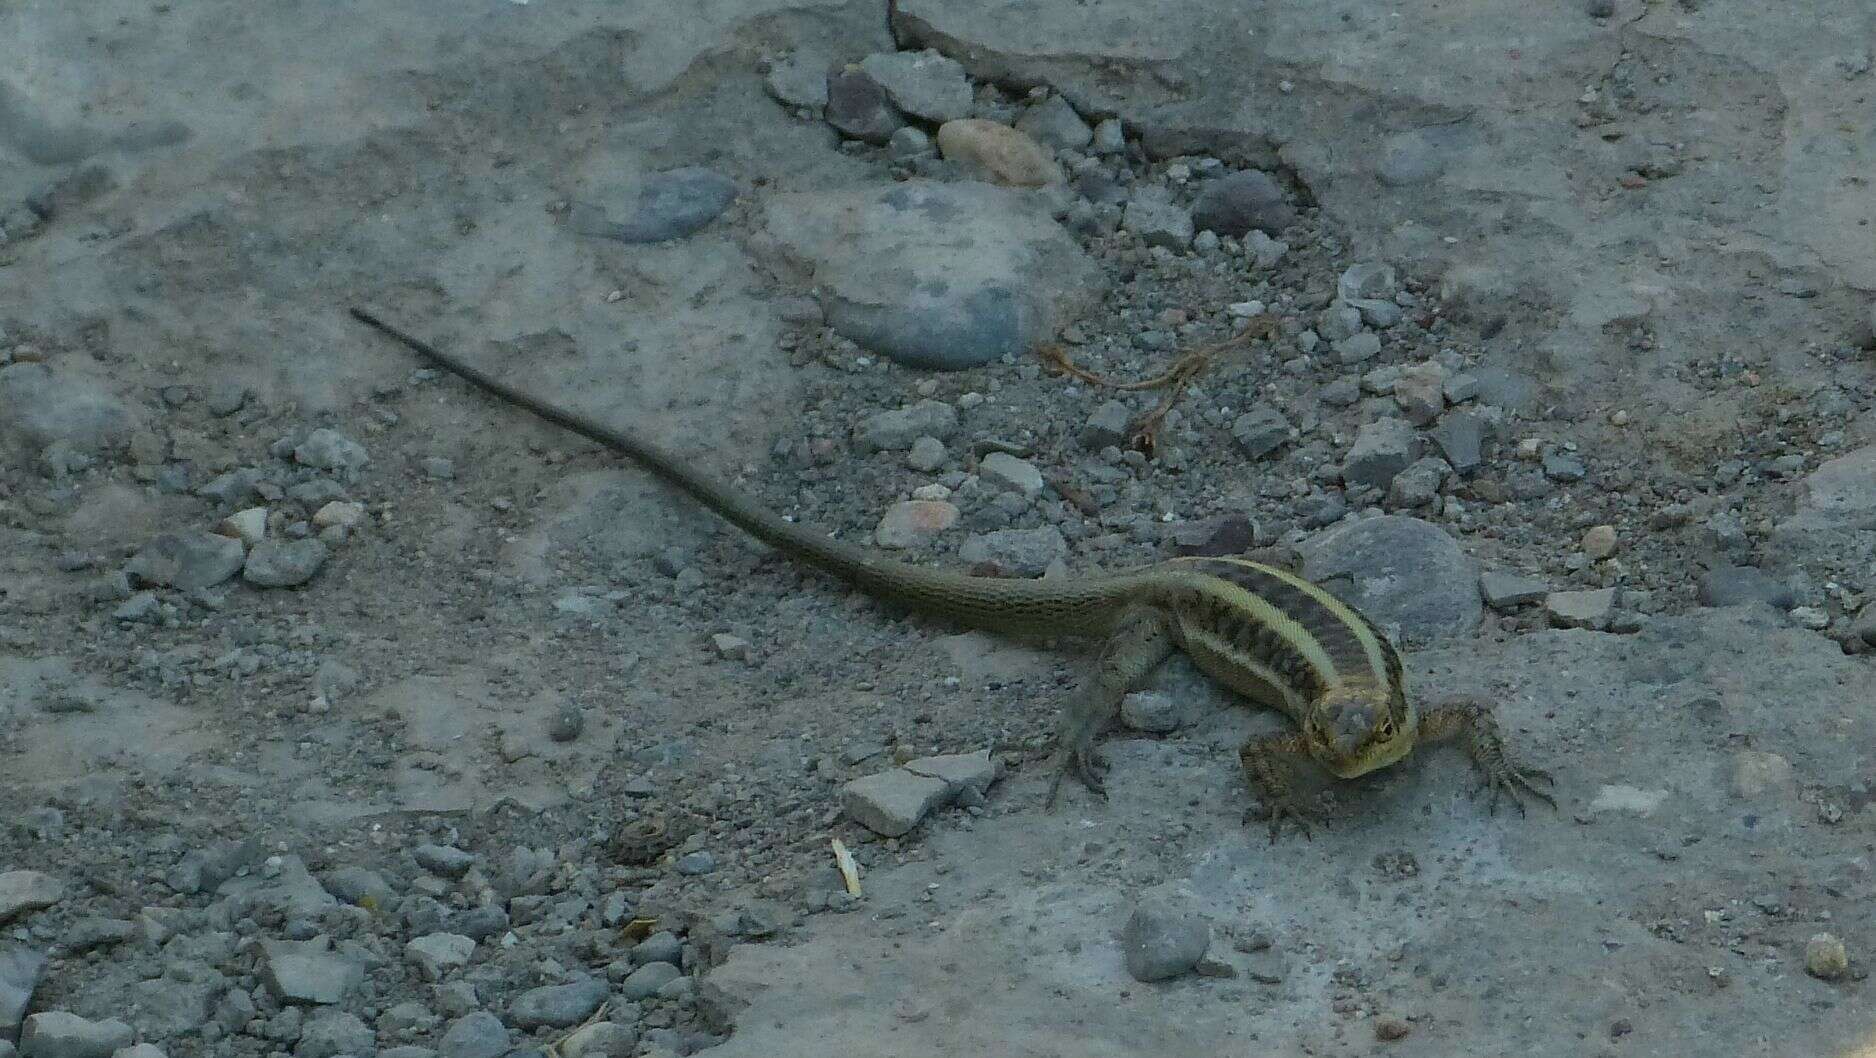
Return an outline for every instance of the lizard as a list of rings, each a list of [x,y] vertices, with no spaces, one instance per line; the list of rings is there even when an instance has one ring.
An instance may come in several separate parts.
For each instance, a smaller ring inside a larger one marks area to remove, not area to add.
[[[1287,820],[1311,840],[1314,815],[1294,797],[1292,764],[1310,760],[1336,778],[1351,779],[1397,763],[1418,746],[1454,740],[1466,752],[1481,777],[1474,794],[1490,789],[1489,813],[1504,795],[1524,814],[1523,793],[1557,805],[1537,783],[1556,784],[1549,772],[1521,764],[1508,753],[1492,709],[1479,699],[1457,699],[1421,711],[1409,695],[1400,652],[1370,618],[1335,594],[1290,570],[1244,558],[1183,556],[1129,569],[1064,578],[1023,579],[964,574],[906,563],[782,518],[749,494],[643,436],[547,403],[389,324],[366,309],[353,307],[351,316],[496,397],[625,456],[770,547],[883,602],[983,631],[1022,637],[1086,637],[1100,640],[1094,675],[1061,712],[1046,806],[1053,811],[1064,778],[1072,778],[1104,800],[1106,763],[1095,752],[1098,738],[1117,716],[1122,698],[1173,652],[1182,650],[1201,671],[1239,696],[1288,715],[1294,730],[1248,738],[1239,754],[1244,780],[1262,804],[1273,844]]]

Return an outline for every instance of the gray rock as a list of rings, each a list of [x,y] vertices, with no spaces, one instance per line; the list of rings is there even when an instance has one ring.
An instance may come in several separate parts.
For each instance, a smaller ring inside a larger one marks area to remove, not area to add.
[[[365,447],[333,430],[322,428],[313,431],[292,450],[294,460],[303,465],[320,469],[346,471],[357,470],[370,462]]]
[[[1382,418],[1362,425],[1344,463],[1343,478],[1348,484],[1385,490],[1395,477],[1420,456],[1420,438],[1404,419]]]
[[[510,926],[510,914],[499,904],[475,906],[449,915],[445,920],[450,932],[465,936],[475,941],[485,941],[508,930]]]
[[[979,464],[979,471],[984,480],[998,488],[1017,493],[1029,499],[1035,498],[1043,490],[1044,482],[1040,471],[1031,463],[1003,452],[992,452],[985,455]]]
[[[1840,529],[1867,530],[1876,529],[1876,445],[1869,445],[1823,463],[1802,481],[1797,513],[1804,523]]]
[[[323,889],[306,868],[302,859],[293,855],[282,855],[265,863],[263,871],[223,883],[219,890],[229,901],[231,911],[241,913],[255,907],[273,908],[288,918],[316,919],[327,911],[339,906],[337,899]]]
[[[777,101],[792,108],[809,110],[814,117],[820,117],[827,103],[828,75],[827,64],[795,55],[778,61],[772,64],[765,78],[765,88]]]
[[[165,874],[165,883],[178,893],[191,894],[215,889],[242,870],[258,862],[263,854],[262,844],[256,839],[220,842],[185,854],[176,866]]]
[[[1137,189],[1126,205],[1122,221],[1124,227],[1147,245],[1182,251],[1189,247],[1195,231],[1192,215],[1174,201],[1169,191],[1155,185],[1144,185]]]
[[[1041,575],[1055,561],[1065,559],[1068,551],[1067,542],[1059,530],[1051,525],[1035,529],[1008,529],[970,536],[960,548],[959,555],[965,563],[974,565],[985,564],[994,566],[1010,575],[1031,577]]]
[[[1546,615],[1553,625],[1558,627],[1605,630],[1614,614],[1617,591],[1614,587],[1602,589],[1552,592],[1547,595],[1544,603]]]
[[[1451,469],[1444,460],[1432,455],[1415,461],[1393,478],[1388,487],[1387,506],[1393,510],[1416,509],[1427,506],[1439,497],[1441,488]]]
[[[675,864],[677,870],[681,875],[694,876],[708,874],[715,870],[716,864],[714,854],[701,850],[687,853],[679,857]]]
[[[631,1058],[635,1054],[638,1037],[636,1030],[630,1026],[610,1021],[600,1021],[574,1031],[559,1045],[562,1058]]]
[[[294,1053],[295,1058],[332,1058],[369,1055],[375,1050],[376,1035],[360,1018],[350,1013],[332,1009],[322,1009],[307,1017]]]
[[[919,776],[938,779],[946,783],[949,791],[953,796],[967,788],[983,795],[1002,773],[998,762],[986,749],[968,753],[938,755],[910,760],[903,766],[905,770]]]
[[[849,781],[842,789],[843,808],[849,816],[870,830],[887,837],[898,837],[910,832],[930,811],[944,803],[952,791],[943,779],[918,775],[903,769],[895,769]]]
[[[594,1013],[607,998],[608,986],[603,979],[592,978],[561,985],[538,987],[522,992],[509,1007],[509,1020],[519,1028],[532,1029],[544,1027],[565,1028],[578,1024]]]
[[[334,869],[321,876],[322,886],[335,897],[348,904],[358,906],[370,905],[378,910],[388,910],[396,895],[395,891],[381,875],[367,868],[350,866]]]
[[[1323,403],[1332,407],[1346,407],[1354,404],[1361,399],[1361,384],[1356,376],[1343,376],[1323,385],[1317,395]]]
[[[217,1024],[227,1033],[239,1032],[257,1016],[258,1008],[247,990],[236,988],[225,990],[215,1004],[212,1016]]]
[[[914,440],[908,453],[907,460],[909,466],[916,470],[929,473],[942,467],[947,458],[947,452],[942,441],[933,436],[922,436]]]
[[[1484,446],[1489,427],[1486,419],[1472,412],[1456,411],[1445,415],[1428,433],[1453,471],[1462,476],[1472,474],[1484,464]]]
[[[635,967],[655,962],[666,962],[680,967],[683,947],[681,939],[674,933],[667,930],[652,934],[634,946],[629,953],[630,964]]]
[[[1539,579],[1512,573],[1495,571],[1483,574],[1480,578],[1480,590],[1487,606],[1497,612],[1508,612],[1543,599],[1549,592],[1548,587]]]
[[[905,124],[904,118],[892,103],[884,87],[860,67],[851,65],[829,73],[826,79],[826,101],[824,112],[827,122],[847,137],[876,145],[885,145],[896,130]]]
[[[239,506],[260,496],[257,486],[266,480],[266,475],[254,467],[240,467],[213,477],[195,487],[195,495],[214,501],[222,506]]]
[[[682,976],[678,967],[666,962],[654,962],[640,967],[627,976],[620,986],[620,993],[627,1001],[639,1001],[655,995],[664,987]]]
[[[653,174],[643,182],[629,216],[617,224],[603,218],[603,208],[587,202],[577,226],[581,234],[607,237],[631,244],[650,244],[685,238],[703,229],[730,206],[739,194],[738,184],[728,176],[704,167],[682,167]]]
[[[1261,458],[1275,451],[1292,438],[1295,429],[1282,413],[1270,405],[1258,404],[1236,418],[1232,427],[1232,436],[1251,458]]]
[[[112,947],[132,939],[136,932],[135,924],[127,920],[98,917],[86,917],[76,921],[66,930],[62,939],[63,947],[70,953],[82,953],[105,947]]]
[[[1123,698],[1121,705],[1121,717],[1124,724],[1132,729],[1153,733],[1169,733],[1178,729],[1185,722],[1185,711],[1178,698],[1156,691],[1132,692]]]
[[[304,942],[286,941],[263,941],[266,956],[260,974],[261,981],[275,997],[286,1003],[304,1005],[331,1005],[340,1003],[364,978],[364,969],[358,962],[329,950],[330,941],[322,939]]]
[[[1787,583],[1755,567],[1727,566],[1705,571],[1696,579],[1696,600],[1700,606],[1717,607],[1764,604],[1786,611],[1797,605],[1796,594]]]
[[[50,875],[35,870],[14,870],[0,873],[0,924],[6,924],[23,915],[48,908],[61,901],[66,893],[64,883]]]
[[[1318,314],[1315,330],[1322,340],[1332,343],[1341,342],[1357,335],[1360,331],[1362,321],[1358,310],[1344,304],[1338,303],[1330,306]]]
[[[1865,604],[1851,626],[1851,632],[1866,644],[1876,647],[1876,601]],[[4,1029],[4,1021],[0,1019],[0,1030]],[[0,982],[4,981],[4,974],[0,972]],[[0,991],[5,986],[0,983]]]
[[[1094,138],[1094,133],[1066,99],[1059,95],[1051,95],[1048,99],[1030,108],[1017,122],[1015,127],[1040,143],[1058,150],[1080,150],[1088,146]]]
[[[1118,400],[1111,400],[1099,405],[1079,432],[1078,439],[1082,446],[1095,451],[1111,446],[1118,446],[1125,443],[1130,435],[1131,412],[1128,405]]]
[[[1208,182],[1196,198],[1191,214],[1196,227],[1225,236],[1242,237],[1254,229],[1276,236],[1296,221],[1296,211],[1286,200],[1280,187],[1268,174],[1255,170],[1242,170]]]
[[[9,1040],[0,1037],[0,1058],[17,1058],[18,1053],[13,1043]],[[0,229],[4,229],[5,225],[5,218],[0,216]]]
[[[927,399],[907,408],[889,410],[872,415],[860,425],[857,438],[861,447],[868,452],[905,450],[922,436],[941,440],[951,436],[957,431],[958,421],[956,410],[944,402]]]
[[[445,1032],[438,1046],[439,1058],[500,1058],[507,1053],[511,1045],[511,1037],[508,1030],[496,1016],[484,1011],[477,1011],[458,1018]]]
[[[454,461],[445,457],[426,457],[419,461],[419,467],[426,476],[434,480],[439,480],[443,481],[452,480],[456,477],[456,469]]]
[[[152,1043],[140,1043],[130,1047],[121,1049],[113,1053],[112,1058],[167,1058],[166,1053]],[[5,1058],[4,1054],[0,1054],[0,1058]]]
[[[298,586],[309,581],[325,563],[331,552],[320,539],[310,537],[296,540],[267,539],[260,542],[248,554],[241,572],[244,580],[260,588],[274,588]]]
[[[1444,371],[1436,364],[1427,364],[1405,370],[1393,386],[1392,393],[1405,418],[1415,426],[1425,426],[1433,422],[1445,408]]]
[[[1108,118],[1102,120],[1095,126],[1091,148],[1097,154],[1113,154],[1124,150],[1126,145],[1124,125],[1118,118]]]
[[[929,135],[916,127],[906,126],[895,131],[889,140],[887,147],[889,157],[897,161],[904,162],[932,155],[936,149]]]
[[[969,116],[973,106],[973,91],[964,66],[934,49],[916,52],[877,53],[864,58],[860,68],[877,83],[900,111],[936,124]]]
[[[432,874],[452,880],[461,878],[476,862],[476,856],[452,846],[425,844],[412,849],[412,854],[418,865]]]
[[[453,970],[467,964],[475,951],[476,941],[461,934],[437,932],[414,939],[405,946],[405,958],[418,968],[425,980],[433,983],[441,981]]]
[[[125,571],[136,585],[173,587],[186,591],[203,589],[222,583],[240,571],[246,556],[240,540],[202,531],[186,531],[162,534],[150,540],[125,566]]]
[[[17,454],[36,453],[53,444],[64,444],[82,452],[93,452],[125,442],[139,424],[131,409],[117,398],[103,381],[38,362],[20,362],[0,367],[0,446],[13,449]]]
[[[1558,449],[1548,449],[1542,455],[1542,465],[1545,476],[1551,480],[1561,483],[1572,483],[1582,480],[1588,471],[1582,461],[1572,453]]]
[[[765,231],[785,254],[812,267],[832,329],[858,344],[907,366],[951,370],[977,366],[1007,355],[1027,355],[1101,297],[1105,278],[1078,243],[1028,193],[977,182],[943,184],[915,179],[885,187],[775,195],[765,203]]]
[[[43,973],[47,960],[44,954],[24,947],[7,945],[0,947],[0,1040],[8,1040],[17,1036],[23,1018]]]
[[[915,500],[898,503],[888,510],[875,530],[875,542],[879,547],[887,549],[903,549],[921,546],[929,542],[939,534],[955,525],[959,517],[958,509],[948,502]]]
[[[1424,641],[1473,634],[1483,613],[1476,566],[1454,539],[1432,523],[1409,517],[1384,516],[1340,524],[1303,542],[1304,576],[1319,583],[1344,580],[1353,586],[1344,591],[1339,583],[1329,585],[1379,625],[1397,624],[1403,635]]]
[[[145,591],[134,594],[113,610],[112,615],[115,620],[128,623],[137,623],[142,622],[157,623],[162,612],[162,603],[154,592]]]
[[[51,1011],[34,1014],[25,1019],[19,1042],[21,1058],[109,1058],[115,1051],[131,1046],[136,1034],[128,1024],[116,1019],[92,1021],[66,1011]]]
[[[1142,899],[1123,928],[1121,942],[1126,968],[1134,979],[1144,982],[1168,980],[1192,971],[1203,957],[1210,943],[1211,927],[1207,919],[1186,898],[1164,895]]]
[[[1367,361],[1381,352],[1381,338],[1372,331],[1363,331],[1331,344],[1341,364],[1350,365]]]

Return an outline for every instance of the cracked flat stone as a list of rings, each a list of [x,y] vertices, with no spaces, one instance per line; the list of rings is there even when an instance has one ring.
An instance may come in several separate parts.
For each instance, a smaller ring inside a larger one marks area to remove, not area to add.
[[[898,837],[910,832],[930,811],[943,803],[953,790],[943,778],[919,775],[904,769],[893,769],[850,781],[842,789],[843,805],[849,817],[884,837]]]

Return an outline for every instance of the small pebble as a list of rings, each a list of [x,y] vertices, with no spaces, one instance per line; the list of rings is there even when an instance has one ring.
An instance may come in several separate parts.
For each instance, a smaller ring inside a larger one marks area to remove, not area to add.
[[[1821,932],[1814,935],[1808,940],[1805,950],[1805,965],[1807,973],[1822,980],[1837,980],[1848,972],[1848,958],[1846,948],[1840,938],[1828,932]]]
[[[1613,555],[1617,549],[1618,539],[1614,526],[1605,524],[1593,527],[1584,534],[1581,544],[1582,551],[1593,561],[1600,561]]]

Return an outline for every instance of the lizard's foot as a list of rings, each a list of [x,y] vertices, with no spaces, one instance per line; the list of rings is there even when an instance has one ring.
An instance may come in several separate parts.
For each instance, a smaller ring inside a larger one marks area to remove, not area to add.
[[[1090,792],[1105,800],[1107,796],[1103,774],[1108,764],[1098,756],[1093,745],[1089,743],[1075,748],[1065,748],[1059,752],[1045,808],[1052,811],[1056,804],[1062,780],[1066,777],[1071,777],[1086,787]]]
[[[1471,794],[1475,797],[1489,788],[1491,794],[1488,804],[1488,814],[1494,814],[1501,796],[1509,797],[1521,816],[1527,814],[1522,796],[1526,793],[1549,804],[1554,810],[1558,807],[1554,797],[1536,784],[1541,781],[1554,787],[1556,781],[1548,771],[1524,766],[1501,757],[1490,765],[1480,764],[1481,779]]]
[[[1318,821],[1315,815],[1302,807],[1291,797],[1286,795],[1273,799],[1267,798],[1261,811],[1254,809],[1247,811],[1244,822],[1247,826],[1259,818],[1268,821],[1269,844],[1275,844],[1279,837],[1285,820],[1291,821],[1307,840],[1313,842],[1311,824]]]

